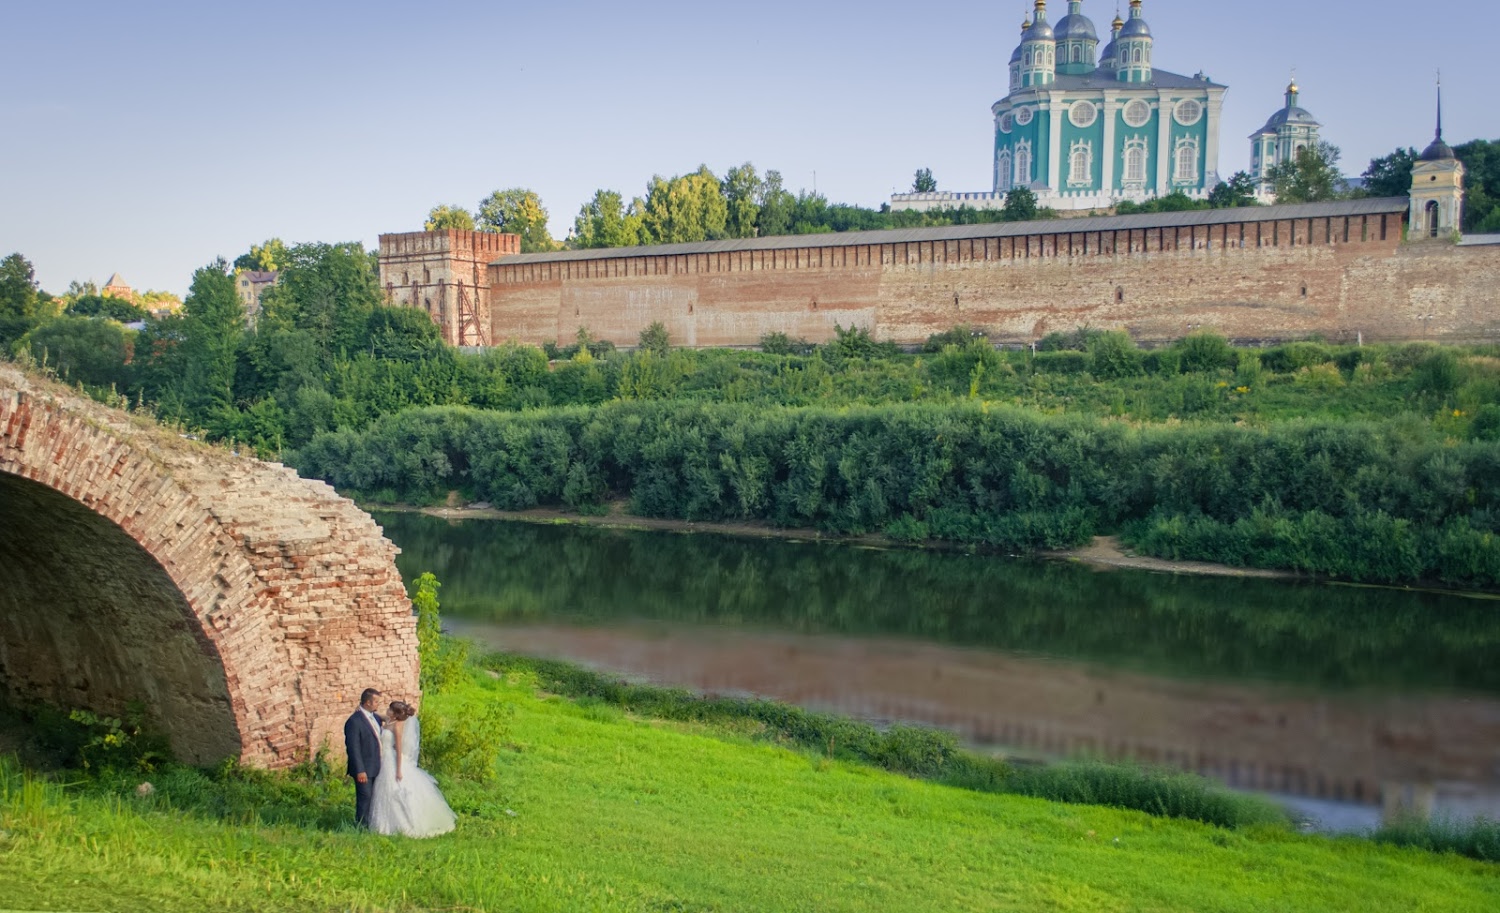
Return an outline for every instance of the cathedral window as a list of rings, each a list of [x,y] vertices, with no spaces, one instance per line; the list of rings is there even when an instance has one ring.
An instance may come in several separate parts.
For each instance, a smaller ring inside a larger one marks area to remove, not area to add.
[[[1032,180],[1031,153],[1030,143],[1024,141],[1018,145],[1015,155],[1015,175],[1014,184],[1019,185],[1029,185]]]
[[[1123,113],[1123,119],[1128,126],[1137,128],[1143,126],[1149,121],[1151,114],[1150,106],[1144,100],[1136,99],[1129,102],[1125,107]]]
[[[1174,182],[1185,183],[1195,182],[1198,178],[1198,146],[1195,140],[1185,138],[1179,140],[1176,148],[1174,178]]]
[[[1146,164],[1147,152],[1144,140],[1135,139],[1127,141],[1124,159],[1124,183],[1128,185],[1143,185],[1146,178]]]
[[[1070,153],[1070,170],[1068,182],[1070,186],[1078,185],[1086,186],[1092,183],[1091,148],[1089,143],[1082,141],[1073,144]]]
[[[1080,100],[1071,106],[1069,112],[1069,118],[1074,127],[1085,128],[1091,126],[1097,118],[1097,109],[1095,105],[1087,101]]]
[[[1194,99],[1186,99],[1178,103],[1174,112],[1174,119],[1183,126],[1191,126],[1197,123],[1202,118],[1203,108],[1201,103]]]
[[[1135,47],[1133,54],[1133,62],[1138,64],[1142,62],[1142,49],[1139,47]]]
[[[998,154],[996,164],[997,192],[1008,192],[1013,186],[1013,158],[1009,149],[1004,149]]]

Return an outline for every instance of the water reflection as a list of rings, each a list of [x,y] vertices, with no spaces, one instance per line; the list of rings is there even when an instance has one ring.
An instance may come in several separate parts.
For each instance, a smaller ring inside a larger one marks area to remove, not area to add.
[[[1253,580],[1178,577],[949,553],[872,550],[822,544],[475,521],[458,524],[416,515],[383,514],[378,518],[403,552],[399,562],[407,578],[431,569],[443,580],[444,613],[475,635],[513,649],[705,690],[752,693],[870,718],[911,720],[949,727],[971,741],[1044,756],[1082,754],[1141,759],[1196,770],[1237,786],[1329,802],[1348,823],[1363,824],[1395,806],[1500,815],[1500,669],[1493,661],[1500,632],[1497,602],[1437,594]]]

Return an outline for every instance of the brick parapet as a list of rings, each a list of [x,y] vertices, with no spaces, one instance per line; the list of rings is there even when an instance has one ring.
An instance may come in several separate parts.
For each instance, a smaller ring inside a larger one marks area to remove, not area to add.
[[[0,370],[0,469],[68,496],[119,527],[161,566],[189,606],[191,630],[222,667],[242,760],[269,766],[291,765],[326,742],[340,750],[339,729],[362,688],[373,685],[395,696],[417,696],[417,651],[412,611],[393,559],[397,551],[368,516],[323,483],[301,480],[288,468],[238,456],[179,438],[165,429],[101,406],[7,365]]]
[[[882,339],[911,345],[962,322],[985,327],[997,341],[1020,343],[1081,325],[1125,328],[1144,341],[1169,341],[1201,327],[1244,339],[1283,339],[1318,333],[1355,339],[1494,338],[1494,291],[1500,279],[1500,248],[1405,245],[1402,212],[1278,217],[1264,208],[1237,222],[1222,216],[1208,224],[1150,223],[1100,229],[1069,222],[1032,223],[1026,232],[839,245],[827,235],[731,250],[623,249],[584,255],[509,258],[489,265],[491,338],[534,343],[569,338],[582,326],[598,337],[629,345],[650,322],[663,322],[675,343],[688,346],[753,346],[769,331],[821,341],[832,337],[835,325],[865,327]]]

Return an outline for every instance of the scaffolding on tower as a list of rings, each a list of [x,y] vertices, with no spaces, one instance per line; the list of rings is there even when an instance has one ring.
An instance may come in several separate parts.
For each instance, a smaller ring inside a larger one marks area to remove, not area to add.
[[[478,313],[477,300],[470,297],[468,288],[461,280],[458,284],[458,335],[457,346],[487,346],[486,334]]]

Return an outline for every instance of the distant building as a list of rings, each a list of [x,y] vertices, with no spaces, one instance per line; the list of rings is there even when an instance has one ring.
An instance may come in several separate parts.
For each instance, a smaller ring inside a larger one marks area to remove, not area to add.
[[[1272,198],[1271,171],[1278,165],[1294,161],[1299,150],[1317,145],[1321,125],[1311,113],[1299,106],[1299,88],[1294,80],[1287,88],[1284,107],[1273,114],[1262,128],[1250,136],[1251,144],[1250,175],[1255,182],[1257,194],[1263,198]]]
[[[1441,98],[1439,94],[1436,132],[1434,140],[1422,153],[1413,167],[1408,226],[1409,236],[1413,238],[1436,238],[1452,236],[1460,230],[1462,213],[1464,166],[1441,136]]]
[[[236,277],[236,287],[245,310],[247,325],[251,328],[255,327],[262,309],[261,298],[264,291],[278,283],[279,272],[270,272],[245,270],[238,273]]]
[[[136,297],[134,291],[121,277],[118,273],[114,273],[100,291],[101,296],[118,298],[133,303]]]

